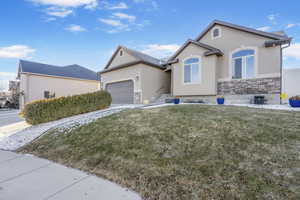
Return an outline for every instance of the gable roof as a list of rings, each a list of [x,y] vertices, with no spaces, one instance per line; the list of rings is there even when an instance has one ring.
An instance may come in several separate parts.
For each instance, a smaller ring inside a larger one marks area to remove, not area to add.
[[[165,68],[167,67],[160,65],[155,65],[155,64],[140,60],[136,60],[138,61],[134,61],[122,64],[119,65],[114,67],[105,69],[97,73],[99,73],[100,74],[108,72],[113,71],[124,68],[133,66],[134,65],[141,64],[145,64],[151,67],[153,67],[163,70],[167,69]]]
[[[202,32],[200,34],[195,40],[198,41],[203,38],[203,37],[210,29],[216,25],[220,25],[228,27],[234,29],[250,33],[261,36],[276,40],[288,39],[286,38],[288,38],[286,34],[283,32],[274,32],[272,33],[258,30],[251,28],[230,23],[218,20],[214,20],[211,24],[209,24],[207,28]]]
[[[98,81],[99,79],[97,73],[84,67],[75,64],[73,65],[64,66],[64,67],[45,64],[34,62],[22,60],[20,60],[19,67],[19,74],[22,73],[28,73],[46,75],[50,76],[54,76],[70,78],[74,78],[88,80],[93,80]]]
[[[170,57],[167,63],[172,63],[172,59],[173,61],[187,46],[191,43],[198,46],[208,50],[204,54],[204,56],[208,56],[213,55],[222,56],[223,54],[224,53],[220,50],[216,48],[206,44],[193,40],[189,39],[175,52],[173,56]]]
[[[162,61],[158,59],[143,53],[135,50],[133,50],[123,46],[118,46],[118,47],[106,65],[104,69],[107,69],[112,62],[115,57],[120,49],[122,49],[132,56],[136,58],[138,61],[142,61],[147,63],[151,63],[152,65],[161,66],[162,68]]]

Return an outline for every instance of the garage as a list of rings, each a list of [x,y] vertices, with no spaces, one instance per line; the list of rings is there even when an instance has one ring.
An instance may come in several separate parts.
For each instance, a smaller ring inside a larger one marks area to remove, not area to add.
[[[134,102],[134,86],[133,81],[129,80],[127,81],[118,82],[112,83],[108,83],[106,86],[106,90],[111,94],[112,98],[112,104],[133,104]]]

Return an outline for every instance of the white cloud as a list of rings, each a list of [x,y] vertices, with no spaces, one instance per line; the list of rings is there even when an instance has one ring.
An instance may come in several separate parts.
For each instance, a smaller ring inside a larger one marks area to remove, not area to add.
[[[297,25],[298,24],[288,24],[286,27],[286,29],[292,28],[293,27]]]
[[[278,14],[271,14],[267,16],[268,20],[273,24],[277,24],[276,18],[280,15]]]
[[[154,0],[133,0],[134,3],[138,4],[143,3],[149,7],[145,10],[147,11],[150,11],[157,10],[159,6],[158,7],[158,3]]]
[[[25,45],[12,45],[14,46],[0,47],[0,58],[25,58],[29,55],[35,52],[36,50],[29,47]]]
[[[295,44],[291,44],[291,46],[285,49],[284,48],[283,54],[285,58],[290,57],[290,58],[294,58],[300,60],[300,43],[293,43]]]
[[[134,22],[136,19],[136,17],[132,15],[129,15],[124,13],[116,12],[118,13],[113,13],[113,16],[119,18],[119,19],[123,19],[127,20],[131,22]]]
[[[9,84],[9,80],[14,80],[16,79],[16,75],[15,73],[5,72],[0,72],[0,92],[1,90],[3,91],[7,91],[8,89]]]
[[[113,12],[110,17],[104,18],[99,18],[98,20],[103,23],[110,26],[111,28],[108,30],[104,30],[108,33],[117,33],[127,31],[136,30],[140,30],[145,26],[150,24],[151,23],[147,20],[145,20],[141,22],[136,22],[137,18],[136,16],[127,14],[122,12]]]
[[[69,25],[66,29],[67,31],[74,32],[83,32],[87,31],[87,30],[79,25],[73,24],[71,25]]]
[[[111,33],[116,33],[124,31],[128,31],[132,30],[130,29],[128,24],[125,24],[120,21],[121,20],[110,19],[100,18],[99,21],[107,25],[114,27],[114,29],[111,29],[106,32]]]
[[[47,22],[56,20],[56,18],[52,18],[55,17],[64,18],[74,13],[73,9],[79,7],[83,7],[86,9],[95,9],[98,5],[98,0],[27,0],[40,5],[42,5],[48,7],[44,11],[48,16],[52,16],[53,17],[51,18],[47,18],[51,20],[46,20]]]
[[[77,7],[84,6],[89,9],[92,8],[97,7],[98,3],[98,1],[96,0],[31,0],[32,2],[43,5],[57,6],[62,7]]]
[[[128,9],[128,7],[126,3],[122,2],[118,3],[119,4],[114,4],[114,5],[109,3],[105,1],[103,2],[104,4],[104,8],[110,10],[117,10]]]
[[[45,13],[48,15],[62,18],[66,17],[74,12],[72,11],[74,10],[58,7],[50,7],[46,9]]]
[[[165,58],[171,56],[174,52],[180,48],[180,45],[174,44],[168,44],[164,45],[156,44],[148,44],[150,45],[146,45],[142,51],[142,52],[158,58]]]
[[[264,31],[268,31],[272,28],[269,26],[265,26],[257,28],[257,30]]]
[[[106,24],[111,26],[118,27],[125,25],[119,20],[110,19],[100,18],[99,21]]]
[[[57,19],[54,17],[49,17],[45,19],[45,22],[49,22],[54,21]]]

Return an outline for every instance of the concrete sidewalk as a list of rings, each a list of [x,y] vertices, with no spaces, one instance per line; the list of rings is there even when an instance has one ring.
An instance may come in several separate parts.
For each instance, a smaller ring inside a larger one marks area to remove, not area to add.
[[[30,127],[31,125],[25,122],[26,121],[23,121],[19,122],[3,126],[0,127],[0,140],[5,137],[9,137],[9,136],[14,134],[25,129]]]
[[[68,168],[62,165],[43,159],[38,158],[30,155],[18,154],[11,152],[0,150],[0,200],[69,200],[139,200],[141,199],[139,195],[129,190],[109,181],[97,177],[75,169]]]

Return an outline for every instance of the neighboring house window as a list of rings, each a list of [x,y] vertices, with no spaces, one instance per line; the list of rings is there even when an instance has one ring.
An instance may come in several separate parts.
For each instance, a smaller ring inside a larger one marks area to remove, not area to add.
[[[55,93],[52,93],[50,96],[50,98],[55,98]]]
[[[50,92],[48,91],[44,91],[44,98],[48,99],[49,97],[50,99]]]
[[[55,93],[50,94],[50,92],[48,91],[44,91],[44,98],[47,99],[51,98],[55,98]]]
[[[212,39],[215,39],[221,37],[221,29],[219,28],[214,28],[212,31]]]
[[[184,83],[196,83],[200,82],[200,59],[198,58],[190,58],[184,61]]]
[[[123,51],[121,49],[119,54],[120,54],[121,57],[123,55]]]
[[[241,79],[254,78],[254,69],[255,55],[255,51],[250,49],[245,49],[247,50],[242,50],[237,52],[232,55],[233,65],[233,69],[232,67],[233,74],[232,78],[235,79]]]

